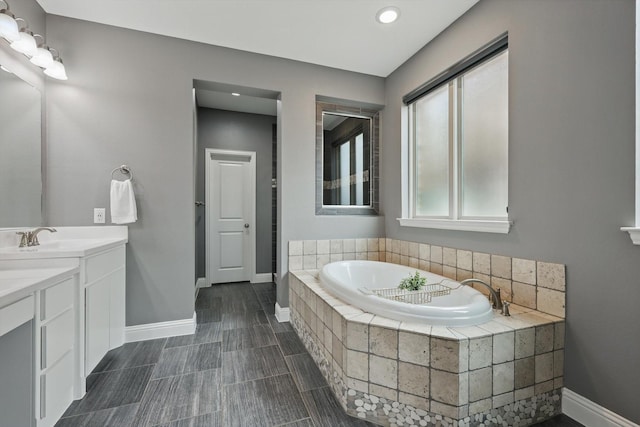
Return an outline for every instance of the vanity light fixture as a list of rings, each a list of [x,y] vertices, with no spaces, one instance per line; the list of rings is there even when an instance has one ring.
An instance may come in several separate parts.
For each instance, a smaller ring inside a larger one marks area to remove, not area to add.
[[[24,26],[21,26],[19,32],[19,38],[11,43],[10,46],[13,49],[31,58],[37,51],[37,44],[32,32],[28,28],[28,23],[22,18],[15,18],[16,22],[20,20],[24,22]]]
[[[49,50],[55,52],[55,56],[53,56],[53,61],[51,65],[44,70],[44,74],[55,79],[62,80],[66,80],[68,79],[64,65],[56,49],[49,48]]]
[[[15,15],[9,10],[9,5],[5,0],[1,0],[6,6],[6,8],[0,9],[0,36],[1,36],[11,42],[12,42],[20,38],[19,28],[17,23],[15,19]]]
[[[53,56],[47,45],[45,43],[45,38],[38,34],[34,34],[34,38],[38,37],[42,38],[42,43],[38,45],[36,52],[30,60],[31,63],[45,69],[50,67],[54,61]]]
[[[380,23],[385,24],[389,24],[395,22],[398,18],[400,14],[400,10],[394,6],[388,6],[378,11],[376,15],[376,20]]]

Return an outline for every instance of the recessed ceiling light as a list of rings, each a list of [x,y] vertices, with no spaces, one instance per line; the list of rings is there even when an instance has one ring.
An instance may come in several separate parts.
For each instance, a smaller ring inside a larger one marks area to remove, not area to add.
[[[390,6],[382,9],[378,11],[376,15],[376,19],[379,23],[386,24],[392,23],[396,21],[400,14],[400,10],[396,7]]]
[[[232,92],[234,93],[230,93],[234,96],[240,96],[240,94],[238,93]]]

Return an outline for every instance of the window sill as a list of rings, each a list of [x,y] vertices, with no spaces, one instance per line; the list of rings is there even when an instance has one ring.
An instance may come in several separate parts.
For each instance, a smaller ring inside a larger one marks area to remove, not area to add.
[[[472,220],[458,220],[436,219],[397,218],[401,226],[422,228],[441,229],[447,230],[468,231],[492,233],[505,234],[509,232],[512,222],[506,220],[502,221]]]
[[[640,227],[621,227],[621,230],[629,233],[631,239],[634,245],[640,245]]]

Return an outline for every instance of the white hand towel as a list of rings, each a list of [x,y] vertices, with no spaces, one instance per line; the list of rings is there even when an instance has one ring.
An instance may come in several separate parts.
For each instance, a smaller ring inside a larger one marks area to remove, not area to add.
[[[132,223],[137,220],[137,209],[131,180],[129,179],[123,181],[111,180],[110,194],[111,206],[111,219],[113,224],[123,224]]]

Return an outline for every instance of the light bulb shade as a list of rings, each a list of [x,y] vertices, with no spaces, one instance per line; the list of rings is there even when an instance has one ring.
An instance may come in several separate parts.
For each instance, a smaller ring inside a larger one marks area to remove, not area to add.
[[[52,65],[54,61],[52,53],[47,49],[43,47],[38,47],[36,53],[30,60],[30,62],[42,68],[48,68]]]
[[[14,42],[20,38],[20,34],[18,25],[16,21],[10,15],[0,12],[0,36],[1,36],[10,42]]]
[[[66,80],[68,79],[64,65],[58,60],[54,60],[50,66],[44,70],[44,74],[55,79],[62,80]]]
[[[22,31],[20,34],[20,38],[10,44],[11,48],[30,57],[34,56],[37,51],[37,44],[35,38],[30,34],[26,32]]]

